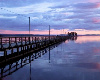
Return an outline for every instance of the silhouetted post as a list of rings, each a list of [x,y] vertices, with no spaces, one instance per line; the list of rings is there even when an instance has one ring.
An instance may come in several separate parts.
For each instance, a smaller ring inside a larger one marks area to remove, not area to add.
[[[50,24],[49,26],[49,64],[50,62]]]
[[[17,47],[17,52],[19,55],[19,47]]]
[[[13,49],[12,47],[11,54],[13,54]]]
[[[1,50],[3,48],[2,41],[2,37],[1,40]]]
[[[11,47],[10,36],[9,38],[9,47]]]
[[[26,44],[26,36],[25,38],[25,46]]]
[[[5,48],[4,52],[5,62],[6,60],[7,52]]]
[[[29,35],[30,33],[30,16],[29,18]]]
[[[31,61],[30,63],[30,80],[31,80]]]
[[[16,60],[16,71],[18,68],[18,62]]]
[[[45,38],[45,46],[47,46],[46,43],[46,35]]]
[[[37,47],[37,41],[36,43],[37,38],[35,36],[35,50]]]
[[[33,36],[32,38],[32,44],[33,42]]]
[[[1,68],[1,77],[3,77],[3,72],[4,68]]]
[[[23,59],[21,57],[21,66],[22,68]]]
[[[15,42],[17,47],[17,38],[15,36]]]
[[[37,56],[35,52],[35,59],[37,59]]]
[[[49,26],[49,45],[50,43],[50,24]]]
[[[49,47],[49,64],[50,62],[50,45]]]

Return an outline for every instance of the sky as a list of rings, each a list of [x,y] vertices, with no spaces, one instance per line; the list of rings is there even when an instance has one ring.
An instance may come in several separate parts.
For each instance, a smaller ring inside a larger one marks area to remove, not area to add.
[[[0,0],[0,34],[28,34],[29,32],[29,16],[30,18],[30,26],[31,34],[48,34],[49,24],[51,29],[51,34],[61,34],[73,31],[77,32],[79,34],[100,34],[100,0]]]

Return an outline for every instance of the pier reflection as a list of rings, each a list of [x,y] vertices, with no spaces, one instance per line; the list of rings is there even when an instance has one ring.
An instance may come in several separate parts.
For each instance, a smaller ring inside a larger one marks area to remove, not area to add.
[[[31,55],[26,55],[22,57],[20,57],[11,61],[8,63],[7,63],[0,65],[0,80],[4,79],[2,78],[7,76],[10,75],[15,72],[21,68],[23,68],[25,65],[30,64],[30,80],[31,80],[31,62],[35,60],[33,59],[36,59],[40,57],[49,51],[49,57],[48,61],[50,62],[50,50],[56,47],[58,47],[56,46],[60,44],[57,44],[50,46],[47,48],[45,48],[45,49],[35,53],[29,54]]]
[[[71,41],[77,40],[77,36],[72,36],[74,37],[69,37],[68,41],[69,40],[73,40]]]

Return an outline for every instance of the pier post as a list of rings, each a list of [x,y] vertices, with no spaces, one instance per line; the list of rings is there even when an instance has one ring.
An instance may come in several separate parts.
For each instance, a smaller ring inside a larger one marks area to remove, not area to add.
[[[11,43],[10,38],[9,36],[9,47],[11,47]]]
[[[2,79],[3,75],[4,68],[1,68],[1,77]]]
[[[33,36],[32,38],[32,45],[33,43]]]
[[[20,36],[19,38],[19,43],[20,41]]]
[[[19,47],[17,47],[17,52],[19,55]]]
[[[29,57],[29,64],[31,61],[31,54]]]
[[[35,52],[35,59],[37,59],[37,56]]]
[[[45,46],[47,46],[46,39],[46,35],[45,38]]]
[[[50,24],[49,26],[49,46],[50,44]]]
[[[29,18],[29,35],[30,33],[30,16]]]
[[[6,60],[7,52],[5,48],[4,52],[5,62]]]
[[[27,51],[29,51],[29,46],[27,44]]]
[[[13,54],[13,49],[12,47],[11,54]]]
[[[29,39],[29,45],[31,42],[30,41],[30,37],[28,37]]]
[[[18,62],[16,62],[16,71],[18,68],[17,65],[18,67]]]
[[[24,50],[24,45],[23,48],[23,56],[25,51],[26,47]]]
[[[15,42],[17,47],[17,38],[15,36]]]
[[[10,75],[11,65],[11,64],[9,64],[9,73]]]
[[[1,49],[3,49],[2,41],[2,37],[1,40]]]
[[[26,36],[25,38],[25,46],[26,44]]]
[[[21,57],[21,66],[22,68],[23,59]]]
[[[21,45],[23,45],[23,40],[21,36]]]
[[[37,48],[37,44],[36,40],[37,40],[35,36],[35,50]]]

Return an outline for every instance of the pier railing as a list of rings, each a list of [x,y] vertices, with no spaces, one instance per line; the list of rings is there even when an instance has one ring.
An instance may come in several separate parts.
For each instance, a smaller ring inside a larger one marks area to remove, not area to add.
[[[31,36],[29,37],[4,37],[0,38],[0,43],[1,41],[0,47],[1,45],[0,50],[1,53],[2,51],[2,56],[0,56],[0,65],[3,64],[5,64],[12,60],[17,58],[20,57],[30,54],[31,52],[35,52],[50,46],[61,42],[66,40],[67,38],[67,36],[49,36],[51,37],[47,36]]]
[[[9,63],[6,63],[6,65],[3,64],[2,65],[0,65],[0,80],[4,77],[5,77],[15,72],[16,71],[25,66],[25,65],[27,65],[27,64],[31,64],[31,62],[40,57],[49,51],[49,48],[46,48],[46,49],[38,51],[40,52],[33,53],[29,55],[24,56],[20,58],[18,58],[11,61]],[[58,44],[50,46],[50,50],[56,47]],[[49,60],[49,59],[48,59]],[[48,62],[49,62],[49,61]]]
[[[0,37],[0,49],[1,51],[5,49],[8,49],[12,47],[20,46],[24,45],[33,44],[39,42],[43,42],[44,41],[49,42],[49,36],[32,36],[30,37]],[[61,40],[66,36],[50,36],[50,41],[55,41],[56,39],[56,41],[61,39]]]

